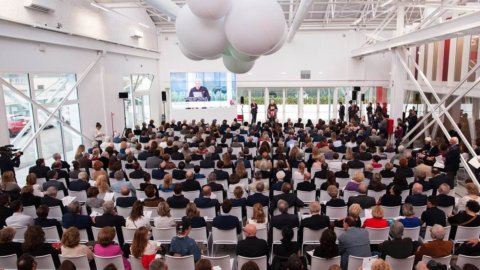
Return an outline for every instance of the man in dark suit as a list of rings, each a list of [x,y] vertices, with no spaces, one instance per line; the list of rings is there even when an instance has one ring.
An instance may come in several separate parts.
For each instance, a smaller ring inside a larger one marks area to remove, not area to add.
[[[149,150],[149,146],[147,144],[144,149],[144,151],[142,151],[138,154],[137,159],[140,160],[147,160],[147,158],[153,156],[153,152],[147,151]]]
[[[63,169],[66,169],[62,167],[63,163],[62,162],[58,160],[59,161],[55,161],[52,165],[52,170],[56,171],[58,176],[56,177],[59,179],[65,179],[68,187],[69,183],[69,176],[68,172]]]
[[[279,200],[283,200],[286,201],[289,206],[295,207],[299,208],[304,206],[304,202],[302,200],[298,199],[297,195],[293,193],[289,193],[291,192],[291,184],[289,183],[284,183],[282,186],[282,192],[284,193],[274,196],[270,206],[270,210],[269,210],[273,215],[273,212],[276,208]]]
[[[302,243],[303,235],[303,229],[306,228],[313,230],[318,230],[322,229],[327,228],[330,226],[330,220],[328,216],[320,214],[321,208],[319,202],[312,202],[309,206],[309,208],[311,216],[303,219],[302,220],[300,224],[300,228],[298,234],[298,243]]]
[[[252,124],[256,122],[256,120],[258,109],[258,105],[255,100],[252,100],[252,103],[250,105],[250,112],[252,116],[252,118],[251,122]]]
[[[346,163],[343,163],[341,166],[341,171],[339,171],[335,172],[335,177],[338,178],[350,178],[349,171],[348,173],[349,167]]]
[[[247,141],[244,145],[245,147],[250,148],[254,148],[258,145],[257,144],[253,142],[253,136],[249,136],[247,139]]]
[[[459,169],[460,163],[460,150],[457,137],[451,137],[450,142],[450,146],[447,151],[444,164],[445,164],[444,170],[447,174],[447,175],[449,182],[450,188],[454,188],[454,179]]]
[[[50,207],[52,207],[59,206],[63,214],[64,212],[65,214],[65,209],[63,204],[62,201],[56,198],[57,194],[57,189],[53,186],[51,186],[46,189],[46,191],[45,196],[41,198],[40,204],[44,204]]]
[[[82,157],[77,160],[79,163],[79,167],[82,168],[86,169],[87,172],[88,170],[88,168],[92,168],[92,162],[89,158],[89,154],[88,153],[84,153]]]
[[[302,191],[312,191],[316,190],[316,186],[315,184],[311,182],[310,177],[311,179],[311,174],[307,172],[304,175],[304,181],[300,182],[297,186],[297,190]]]
[[[211,153],[207,153],[204,160],[200,161],[200,164],[199,164],[201,168],[214,168],[215,163],[214,162],[212,159],[212,155]]]
[[[393,258],[398,259],[404,259],[414,254],[415,250],[415,246],[411,238],[403,238],[404,229],[404,225],[400,222],[394,222],[390,229],[390,236],[393,238],[390,240],[386,240],[381,244],[379,246],[379,250],[383,259],[385,259],[387,255]]]
[[[222,214],[215,217],[212,222],[212,226],[218,229],[223,230],[230,230],[236,228],[237,234],[241,234],[242,227],[238,217],[229,214],[232,208],[232,204],[230,200],[226,199],[227,200],[224,200],[221,206],[222,210]]]
[[[179,147],[175,145],[172,148],[172,153],[170,155],[172,160],[184,160],[185,156],[184,157],[183,153],[179,152]]]
[[[224,166],[224,165],[223,161],[219,160],[218,162],[217,160],[217,168],[219,169],[215,169],[214,172],[216,176],[216,180],[220,181],[223,180],[227,180],[229,179],[229,175],[228,172],[222,170],[222,169]]]
[[[66,170],[68,173],[70,170],[70,165],[65,161],[61,160],[61,155],[58,153],[54,153],[52,157],[54,159],[54,163],[59,162],[61,163],[61,167],[59,168],[63,169],[67,169]],[[52,169],[54,169],[53,166],[52,164]]]
[[[340,121],[338,122],[344,122],[345,112],[345,106],[341,103],[343,102],[339,102],[339,119]]]
[[[129,173],[128,177],[131,179],[144,179],[146,173],[148,172],[143,171],[139,163],[138,162],[134,162],[132,166],[133,170],[133,171]]]
[[[357,191],[359,194],[356,196],[349,197],[348,204],[347,202],[348,206],[349,206],[355,203],[359,204],[362,208],[363,209],[367,209],[372,207],[376,205],[376,203],[375,198],[372,197],[367,195],[367,186],[363,183],[361,184],[360,184]]]
[[[433,196],[429,196],[427,199],[427,209],[421,214],[421,218],[422,222],[426,224],[426,226],[432,226],[435,224],[439,224],[443,226],[446,226],[446,217],[445,212],[438,208],[437,207],[437,198]]]
[[[173,179],[180,180],[186,179],[185,162],[182,161],[178,163],[178,169],[174,169],[172,172],[172,175]]]
[[[166,163],[162,162],[161,164],[160,162],[160,167],[161,168],[152,170],[152,178],[155,179],[159,180],[163,180],[164,176],[167,174],[168,174],[165,170]]]
[[[316,172],[315,171],[314,178],[324,179],[327,179],[327,175],[329,171],[328,168],[328,164],[329,163],[325,162],[321,164],[321,170]]]
[[[455,204],[455,198],[452,196],[448,195],[450,191],[450,189],[449,184],[445,183],[443,184],[441,184],[437,191],[437,195],[436,197],[438,202],[438,206],[445,207],[454,206]]]
[[[42,158],[40,158],[36,160],[36,165],[32,167],[29,168],[29,173],[34,173],[37,177],[38,178],[47,178],[47,174],[50,169],[49,167],[45,166],[45,160]]]
[[[176,184],[174,188],[174,193],[172,197],[167,198],[167,202],[171,209],[172,208],[186,208],[187,204],[189,203],[189,199],[185,198],[183,194],[182,193],[182,183],[178,183],[180,184]]]
[[[350,169],[363,169],[365,166],[365,164],[359,160],[359,155],[358,153],[354,153],[353,156],[353,160],[349,161],[347,164]]]
[[[123,186],[121,189],[121,193],[122,197],[116,198],[116,206],[119,207],[125,208],[132,207],[135,201],[137,201],[137,198],[135,197],[130,196],[130,190],[127,186]]]
[[[256,192],[248,196],[246,201],[246,205],[252,207],[253,207],[254,204],[259,203],[263,205],[261,206],[268,206],[269,202],[269,197],[264,195],[263,194],[264,189],[264,185],[263,181],[258,181],[256,185]]]
[[[412,187],[412,194],[406,197],[405,202],[405,203],[409,203],[413,205],[414,206],[423,206],[427,205],[427,196],[423,194],[422,195],[423,187],[420,183],[415,183]]]
[[[75,201],[67,205],[67,212],[62,217],[62,226],[65,228],[75,227],[80,230],[86,229],[89,238],[93,239],[93,236],[91,228],[93,223],[91,217],[86,215],[81,215],[81,207],[79,202]]]
[[[85,172],[80,172],[78,175],[78,180],[72,181],[70,184],[69,189],[73,191],[86,191],[90,186],[90,184],[88,182],[88,174]]]
[[[200,183],[199,182],[195,180],[193,172],[189,171],[187,171],[186,174],[186,181],[182,183],[182,190],[185,191],[196,191],[196,190],[200,191],[201,189]]]
[[[432,167],[432,178],[429,180],[432,185],[432,191],[433,189],[432,195],[436,195],[437,191],[438,188],[444,183],[448,183],[449,180],[447,175],[443,173],[440,173],[440,170],[437,168]]]
[[[49,207],[46,205],[40,205],[36,210],[37,218],[34,219],[34,224],[37,225],[41,226],[42,228],[47,227],[51,227],[55,226],[56,227],[60,237],[62,236],[62,226],[58,220],[56,219],[49,219],[48,217]]]
[[[298,216],[294,214],[289,214],[288,211],[289,206],[288,203],[284,200],[280,199],[277,203],[277,207],[280,213],[280,214],[272,217],[271,220],[271,228],[276,228],[281,230],[283,227],[288,226],[292,228],[294,228],[299,227],[299,223]],[[269,231],[272,232],[272,230]]]
[[[238,241],[236,249],[236,255],[250,258],[259,257],[263,256],[268,255],[268,247],[267,242],[263,239],[258,239],[256,236],[256,226],[253,224],[247,224],[244,229],[245,239]]]
[[[103,207],[103,211],[104,211],[103,215],[97,216],[94,219],[94,226],[101,228],[108,226],[113,227],[115,228],[117,233],[120,244],[123,244],[123,239],[122,226],[125,226],[126,221],[124,217],[122,216],[117,215],[114,204],[112,201],[108,201],[104,203]]]
[[[224,190],[224,186],[221,184],[216,183],[216,174],[214,173],[210,173],[208,176],[208,183],[203,187],[207,186],[210,187],[211,191],[215,192],[218,191],[222,191],[223,195],[223,198],[226,198],[226,191]]]
[[[202,189],[202,191],[203,197],[197,198],[194,201],[194,202],[198,208],[206,208],[215,207],[217,213],[220,207],[220,204],[217,199],[212,199],[210,198],[211,194],[211,190],[210,186],[204,186]]]
[[[361,161],[371,161],[372,159],[372,154],[366,151],[367,149],[366,145],[362,144],[361,144],[359,148],[358,160],[359,159]]]

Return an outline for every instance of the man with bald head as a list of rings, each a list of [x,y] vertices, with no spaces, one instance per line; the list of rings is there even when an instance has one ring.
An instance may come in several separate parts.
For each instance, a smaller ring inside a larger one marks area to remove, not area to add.
[[[358,195],[356,196],[349,197],[348,204],[347,202],[348,206],[349,206],[355,203],[359,204],[362,208],[363,209],[367,209],[373,207],[376,203],[375,198],[372,197],[367,195],[367,186],[363,183],[361,183],[357,189]]]
[[[422,195],[423,190],[423,186],[419,183],[415,183],[412,187],[411,194],[405,199],[405,203],[409,203],[413,205],[414,206],[426,206],[427,204],[427,196],[423,194]],[[422,213],[416,213],[419,215]]]
[[[189,97],[193,98],[196,97],[200,98],[200,97],[204,98],[208,101],[210,101],[210,97],[208,89],[206,87],[202,86],[202,84],[200,80],[196,80],[195,82],[195,86],[194,87],[190,89],[189,96]]]
[[[187,171],[186,174],[186,181],[182,183],[182,190],[185,191],[201,191],[201,187],[199,182],[195,180],[195,179],[194,175],[192,171]]]
[[[46,189],[45,196],[41,198],[40,203],[40,204],[44,204],[48,206],[48,207],[52,207],[59,206],[61,209],[62,213],[64,213],[67,211],[66,210],[61,200],[56,198],[57,197],[57,193],[58,191],[56,187],[52,186],[51,186]]]
[[[123,186],[120,191],[121,197],[116,198],[116,206],[125,208],[132,207],[134,203],[137,199],[136,198],[131,196],[130,194],[130,190],[127,186]]]
[[[316,186],[315,184],[311,182],[311,175],[309,172],[305,172],[304,175],[304,181],[300,182],[297,186],[297,190],[302,191],[312,191],[316,190]]]
[[[268,247],[267,242],[263,239],[258,239],[256,236],[256,225],[252,224],[247,224],[243,229],[245,235],[245,239],[238,242],[236,249],[236,253],[237,255],[250,258],[255,257],[260,257],[268,254]]]
[[[211,196],[212,189],[207,185],[202,187],[202,196],[199,198],[195,198],[194,202],[198,208],[206,208],[215,207],[215,208],[218,213],[220,206],[220,202],[216,199],[212,199]]]

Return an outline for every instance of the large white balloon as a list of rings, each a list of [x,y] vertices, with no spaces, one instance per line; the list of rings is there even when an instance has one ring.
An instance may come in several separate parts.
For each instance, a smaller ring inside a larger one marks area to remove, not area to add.
[[[226,68],[230,71],[237,74],[242,74],[246,73],[252,69],[254,65],[255,61],[246,62],[235,59],[232,55],[227,53],[223,55],[223,62]]]
[[[224,24],[223,20],[208,20],[200,18],[193,14],[188,5],[184,5],[178,14],[176,21],[176,30],[178,39],[183,48],[195,56],[203,58],[211,58],[221,55],[228,44],[224,29]]]
[[[228,49],[230,53],[235,59],[245,62],[248,62],[253,61],[259,58],[259,56],[253,56],[241,53],[236,50],[231,46],[230,45]]]
[[[199,17],[206,19],[210,19],[217,20],[225,16],[231,7],[232,3],[232,0],[188,0],[187,3],[193,13]]]
[[[276,44],[272,50],[264,54],[265,55],[270,55],[280,50],[283,46],[287,38],[288,33],[288,29],[289,28],[285,27],[285,30],[283,35],[280,41]]]
[[[194,55],[190,52],[185,49],[181,44],[179,44],[179,48],[180,50],[183,54],[185,56],[190,59],[196,61],[200,61],[204,59],[200,57],[198,57]]]
[[[240,0],[232,2],[232,6],[225,18],[225,30],[228,40],[233,47],[239,52],[249,55],[259,56],[272,50],[281,40],[286,27],[286,23],[283,11],[281,7],[276,0]]]

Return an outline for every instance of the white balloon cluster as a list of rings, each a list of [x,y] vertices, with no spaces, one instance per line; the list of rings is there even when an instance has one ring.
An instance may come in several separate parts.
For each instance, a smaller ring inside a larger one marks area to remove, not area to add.
[[[176,18],[176,31],[182,53],[189,59],[197,61],[205,59],[211,60],[223,57],[223,61],[226,68],[233,73],[245,73],[249,71],[260,56],[272,54],[279,50],[284,44],[287,34],[287,28],[283,10],[276,0],[187,0],[187,4],[182,7]]]

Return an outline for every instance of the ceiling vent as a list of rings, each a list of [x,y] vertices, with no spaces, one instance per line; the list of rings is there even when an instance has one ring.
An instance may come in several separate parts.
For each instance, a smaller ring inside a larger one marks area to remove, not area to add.
[[[49,0],[24,0],[24,7],[34,10],[46,13],[52,13],[55,11],[53,3],[53,1]]]

